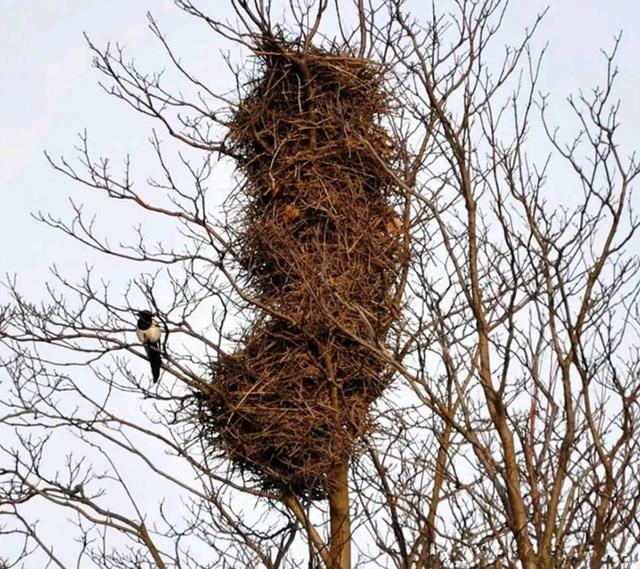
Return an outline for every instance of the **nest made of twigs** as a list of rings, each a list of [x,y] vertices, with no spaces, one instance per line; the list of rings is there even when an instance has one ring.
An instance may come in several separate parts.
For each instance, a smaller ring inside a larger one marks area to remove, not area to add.
[[[349,455],[357,441],[371,427],[367,411],[369,403],[379,395],[387,384],[379,359],[348,339],[319,347],[316,341],[305,337],[299,331],[275,319],[253,329],[242,350],[219,359],[215,367],[214,378],[215,391],[199,398],[199,416],[204,435],[228,456],[241,469],[257,475],[267,489],[286,487],[299,495],[321,498],[326,488],[325,475],[336,461]],[[327,361],[335,368],[335,375],[327,377]]]
[[[229,141],[244,176],[240,197],[242,215],[237,246],[241,274],[266,313],[259,315],[237,352],[220,358],[213,368],[213,390],[198,397],[197,417],[204,437],[242,469],[257,474],[265,487],[287,487],[302,495],[321,497],[331,466],[352,454],[359,438],[369,429],[368,408],[389,383],[390,373],[382,355],[389,328],[399,316],[398,281],[407,256],[401,221],[393,208],[397,192],[393,172],[398,152],[379,120],[389,109],[382,69],[370,61],[345,53],[310,50],[303,54],[298,45],[271,42],[256,52],[262,66],[231,122]]]

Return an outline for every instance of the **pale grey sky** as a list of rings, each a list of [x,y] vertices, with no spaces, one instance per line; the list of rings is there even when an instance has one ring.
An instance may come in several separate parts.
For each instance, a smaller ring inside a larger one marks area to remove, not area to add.
[[[140,174],[154,169],[146,143],[152,124],[102,93],[97,84],[98,73],[90,67],[90,54],[81,33],[85,30],[98,45],[107,41],[120,42],[150,70],[165,66],[161,48],[146,26],[146,12],[150,10],[188,63],[215,87],[230,79],[223,71],[217,51],[223,44],[199,23],[181,13],[170,0],[105,0],[98,2],[83,0],[3,0],[0,4],[0,103],[3,113],[0,122],[0,190],[3,196],[5,222],[0,227],[3,272],[18,273],[31,285],[44,278],[46,266],[54,261],[62,265],[72,252],[77,263],[80,250],[66,238],[38,225],[28,214],[39,209],[63,214],[67,210],[66,197],[85,198],[92,208],[92,197],[80,194],[72,184],[52,171],[44,160],[43,150],[72,157],[77,133],[86,127],[97,151],[114,158],[114,164],[129,151]],[[541,85],[561,104],[564,96],[581,87],[587,88],[601,76],[603,68],[599,48],[611,46],[613,35],[624,29],[619,62],[621,73],[619,87],[623,101],[622,116],[628,141],[632,142],[640,125],[638,98],[640,94],[640,36],[636,30],[640,17],[640,4],[634,0],[555,0],[537,37],[537,46],[549,41]],[[514,0],[505,29],[514,38],[549,2],[539,0]],[[227,10],[224,0],[209,3],[213,12]],[[427,2],[411,0],[416,16]],[[118,218],[119,228],[125,220],[135,225],[136,219],[128,218]],[[567,110],[563,105],[557,109],[559,119]],[[110,219],[101,216],[107,225]]]

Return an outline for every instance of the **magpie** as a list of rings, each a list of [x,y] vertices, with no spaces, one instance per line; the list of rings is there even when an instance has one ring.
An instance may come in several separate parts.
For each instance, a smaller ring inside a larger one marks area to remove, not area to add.
[[[143,310],[138,312],[137,330],[136,331],[138,339],[143,345],[145,349],[147,357],[150,363],[154,384],[158,381],[160,375],[161,365],[160,341],[162,332],[160,327],[153,317],[153,313],[147,310]]]

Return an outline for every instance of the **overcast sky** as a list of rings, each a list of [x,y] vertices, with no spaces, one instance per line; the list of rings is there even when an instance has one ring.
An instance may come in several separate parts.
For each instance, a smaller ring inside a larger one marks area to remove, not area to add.
[[[101,230],[116,241],[120,232],[128,232],[140,221],[135,210],[110,208],[57,173],[44,160],[43,151],[73,157],[76,134],[86,128],[97,153],[113,157],[116,163],[129,152],[140,181],[155,169],[147,141],[153,124],[103,93],[97,84],[100,75],[91,68],[91,57],[82,33],[86,32],[96,44],[120,41],[145,69],[158,70],[166,65],[163,51],[147,27],[146,12],[150,10],[191,69],[216,90],[230,87],[230,79],[217,52],[225,46],[200,23],[180,13],[170,0],[0,0],[0,145],[0,190],[2,194],[3,222],[0,226],[2,274],[18,273],[23,289],[36,296],[48,276],[47,267],[55,263],[66,273],[80,272],[85,262],[94,263],[94,256],[65,237],[37,223],[29,214],[39,210],[69,217],[68,197],[86,204],[88,209],[96,212]],[[540,30],[535,44],[539,47],[550,42],[542,74],[541,88],[551,93],[556,120],[562,121],[565,97],[581,88],[587,89],[603,76],[604,63],[599,50],[612,45],[615,34],[624,31],[618,62],[620,69],[619,93],[623,101],[620,117],[624,123],[622,143],[637,144],[640,127],[640,36],[637,30],[640,19],[640,2],[633,0],[555,0]],[[537,0],[513,0],[504,35],[514,40],[548,3]],[[108,278],[125,281],[135,276],[114,263],[101,265],[117,271]],[[200,4],[219,12],[228,9],[226,0],[213,0]],[[230,187],[227,171],[217,180],[221,200]],[[430,2],[413,0],[415,16]],[[145,224],[145,231],[152,232],[154,228]]]
[[[78,0],[0,0],[0,104],[3,111],[0,123],[0,187],[3,197],[4,224],[0,224],[3,273],[18,273],[29,288],[35,291],[46,274],[46,267],[54,261],[60,265],[83,260],[79,252],[68,240],[34,221],[29,214],[39,209],[61,214],[68,210],[67,197],[89,201],[87,208],[96,207],[89,196],[83,195],[68,181],[53,172],[44,160],[43,150],[72,156],[77,133],[86,127],[96,150],[117,160],[131,152],[137,173],[154,171],[146,145],[152,124],[102,93],[97,84],[98,73],[90,67],[91,58],[82,33],[86,31],[99,46],[108,41],[119,41],[150,70],[165,66],[162,49],[147,28],[146,12],[150,9],[186,61],[215,87],[229,80],[216,53],[224,46],[201,24],[182,14],[170,0],[104,0],[97,2]],[[541,85],[560,102],[569,92],[588,87],[602,75],[603,65],[599,50],[610,45],[615,34],[624,29],[619,62],[621,73],[619,85],[623,103],[622,114],[629,143],[633,141],[640,125],[638,98],[640,94],[640,36],[636,28],[640,18],[640,3],[634,0],[555,0],[538,36],[537,45],[550,42]],[[505,30],[516,35],[548,3],[538,0],[514,0]],[[101,220],[109,231],[109,223],[117,221],[119,230],[137,221],[129,218],[108,219],[105,214]],[[227,10],[225,0],[208,2],[219,13]],[[429,3],[414,0],[416,16]],[[220,194],[227,190],[221,182]]]

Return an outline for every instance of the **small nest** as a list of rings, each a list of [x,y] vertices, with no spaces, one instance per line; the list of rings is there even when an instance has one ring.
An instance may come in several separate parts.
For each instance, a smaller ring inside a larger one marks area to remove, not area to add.
[[[213,371],[213,392],[198,395],[197,417],[204,437],[242,469],[257,475],[265,488],[287,487],[302,496],[321,497],[326,489],[327,474],[336,462],[352,455],[362,434],[370,428],[368,408],[389,383],[391,375],[379,355],[391,325],[399,318],[398,283],[401,270],[408,261],[402,225],[393,207],[398,192],[392,172],[398,155],[379,119],[390,110],[382,70],[369,60],[316,50],[302,54],[296,45],[281,43],[264,44],[257,54],[262,67],[233,118],[229,140],[244,175],[240,196],[242,216],[237,247],[242,274],[250,290],[269,311],[258,316],[241,347],[233,354],[220,358]]]

